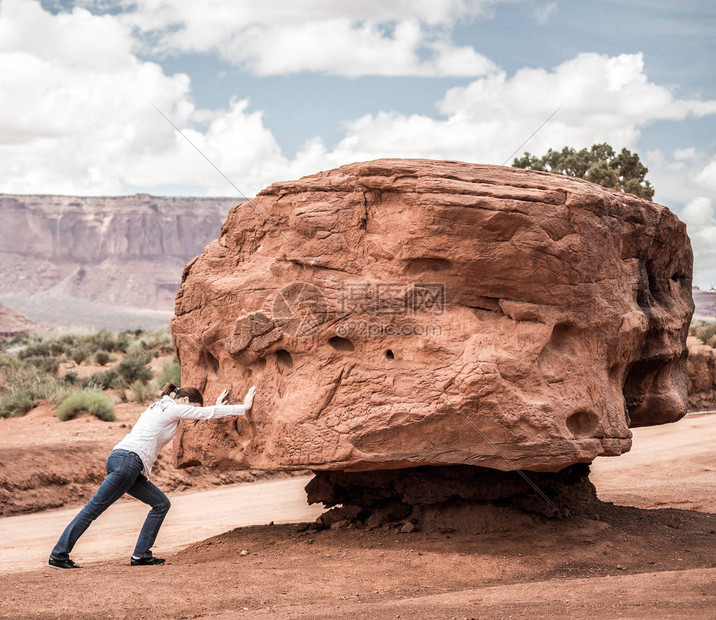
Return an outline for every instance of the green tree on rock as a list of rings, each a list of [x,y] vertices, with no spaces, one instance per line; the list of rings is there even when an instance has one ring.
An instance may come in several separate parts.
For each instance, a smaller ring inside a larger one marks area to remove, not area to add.
[[[540,158],[527,152],[521,157],[514,158],[513,167],[556,173],[585,179],[605,187],[636,195],[649,200],[653,200],[654,188],[645,178],[649,170],[641,162],[638,155],[624,148],[618,155],[610,145],[603,143],[594,145],[589,149],[576,150],[570,147],[565,147],[560,151],[549,149],[546,155]]]

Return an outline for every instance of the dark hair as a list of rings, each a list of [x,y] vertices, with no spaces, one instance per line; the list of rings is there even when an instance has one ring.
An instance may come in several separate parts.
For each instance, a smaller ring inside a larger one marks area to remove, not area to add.
[[[176,399],[177,398],[187,397],[190,402],[197,403],[201,406],[203,406],[203,396],[197,389],[193,387],[179,388],[171,383],[167,383],[164,387],[161,393],[161,397],[166,395]]]

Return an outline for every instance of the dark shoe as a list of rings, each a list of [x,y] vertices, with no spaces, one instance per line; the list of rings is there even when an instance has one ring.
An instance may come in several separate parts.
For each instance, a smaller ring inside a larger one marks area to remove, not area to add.
[[[135,559],[133,556],[131,559],[131,566],[146,565],[159,565],[165,563],[165,559],[154,557]]]
[[[63,569],[67,569],[82,568],[82,566],[74,563],[71,559],[61,560],[55,559],[50,557],[48,562],[50,567],[54,568]]]

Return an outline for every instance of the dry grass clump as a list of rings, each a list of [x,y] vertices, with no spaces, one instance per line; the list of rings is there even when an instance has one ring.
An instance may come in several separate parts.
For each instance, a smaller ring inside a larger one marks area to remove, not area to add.
[[[108,421],[115,420],[114,405],[104,393],[93,389],[84,389],[72,394],[61,402],[58,408],[57,417],[62,421],[69,420],[84,412],[88,412],[101,420]]]

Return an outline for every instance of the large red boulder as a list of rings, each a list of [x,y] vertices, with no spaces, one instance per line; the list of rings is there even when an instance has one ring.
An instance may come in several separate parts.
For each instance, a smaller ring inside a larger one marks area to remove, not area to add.
[[[559,471],[567,466],[630,450],[631,427],[672,422],[684,415],[687,395],[686,338],[693,307],[691,289],[692,253],[685,225],[666,207],[573,178],[518,169],[443,161],[387,159],[349,165],[293,181],[272,184],[252,201],[233,208],[217,240],[185,268],[172,328],[181,362],[183,384],[198,387],[209,401],[227,387],[237,402],[252,383],[259,389],[252,417],[183,424],[174,442],[178,466],[214,460],[237,468],[339,470],[377,470],[429,465],[475,465],[503,470]]]

